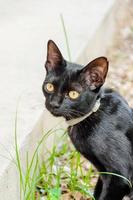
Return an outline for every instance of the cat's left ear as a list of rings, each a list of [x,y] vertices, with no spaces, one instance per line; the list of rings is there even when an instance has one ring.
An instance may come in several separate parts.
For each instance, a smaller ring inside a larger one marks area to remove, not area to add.
[[[46,59],[45,67],[47,71],[51,71],[62,70],[61,68],[64,63],[64,60],[62,55],[59,49],[55,43],[51,40],[49,40],[47,44],[47,61]]]
[[[108,71],[108,61],[106,57],[99,57],[92,61],[86,66],[81,70],[81,75],[82,81],[86,81],[84,82],[89,86],[91,90],[93,90],[103,85],[105,81],[106,76]]]

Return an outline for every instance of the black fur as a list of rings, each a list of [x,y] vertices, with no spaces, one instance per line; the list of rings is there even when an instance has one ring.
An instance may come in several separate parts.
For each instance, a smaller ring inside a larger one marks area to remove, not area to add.
[[[125,100],[116,92],[110,89],[105,89],[101,87],[103,84],[106,76],[108,65],[107,60],[103,57],[93,61],[85,67],[67,62],[63,58],[57,46],[51,41],[48,42],[48,52],[49,52],[45,66],[47,70],[46,78],[43,84],[43,91],[46,98],[46,107],[54,116],[62,116],[66,118],[66,120],[80,116],[90,112],[97,99],[100,98],[100,107],[97,112],[93,113],[89,117],[78,124],[68,128],[69,135],[76,149],[96,167],[99,172],[112,172],[123,176],[133,183],[133,109],[131,109]],[[103,174],[99,177],[94,194],[96,200],[122,200],[125,195],[131,195],[133,191],[129,184],[125,179],[116,176]],[[75,100],[71,100],[67,95],[70,90],[77,90],[81,95]],[[54,93],[50,94],[45,91],[45,84],[48,82],[53,83],[55,87]],[[97,68],[98,64],[101,68]],[[51,55],[50,60],[49,55]]]

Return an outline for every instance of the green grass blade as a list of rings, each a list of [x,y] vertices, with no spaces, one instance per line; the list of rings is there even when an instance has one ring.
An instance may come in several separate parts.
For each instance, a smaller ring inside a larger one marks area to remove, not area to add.
[[[18,113],[19,102],[20,98],[18,101],[18,102],[15,115],[15,131],[14,129],[15,135],[15,146],[16,160],[19,173],[20,183],[20,199],[22,195],[22,189],[24,189],[23,182],[23,180],[22,168],[19,152],[18,142],[17,137],[17,133],[18,123],[17,125]]]
[[[109,172],[99,172],[99,174],[106,175],[111,175],[116,176],[123,179],[127,181],[130,187],[132,188],[132,184],[130,180],[123,176],[115,173]]]
[[[68,56],[70,63],[71,61],[71,54],[69,45],[67,33],[64,21],[63,15],[61,13],[60,16],[61,22],[63,29],[63,30],[65,37],[66,44]]]

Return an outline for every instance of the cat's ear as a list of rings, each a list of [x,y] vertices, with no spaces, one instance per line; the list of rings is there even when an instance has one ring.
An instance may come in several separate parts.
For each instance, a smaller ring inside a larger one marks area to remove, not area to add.
[[[46,70],[49,71],[56,70],[60,68],[61,66],[62,64],[63,66],[64,61],[63,57],[59,49],[55,43],[51,40],[49,40],[47,44],[47,59],[45,65]]]
[[[93,90],[103,85],[104,82],[108,71],[108,62],[107,58],[103,57],[99,57],[92,61],[86,66],[81,70],[81,77],[84,82],[85,80],[85,83],[89,86],[91,90]]]

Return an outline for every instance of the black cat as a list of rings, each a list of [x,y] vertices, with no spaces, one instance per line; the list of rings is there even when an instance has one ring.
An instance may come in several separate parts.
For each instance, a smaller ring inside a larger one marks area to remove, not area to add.
[[[97,58],[84,67],[80,65],[67,62],[62,55],[55,43],[51,39],[48,43],[47,58],[45,65],[46,71],[47,71],[45,80],[43,84],[43,92],[46,98],[46,108],[55,116],[63,116],[69,124],[68,132],[73,143],[77,150],[86,158],[94,164],[98,171],[114,173],[125,177],[126,179],[117,176],[104,174],[100,175],[94,191],[94,196],[96,200],[122,200],[125,195],[131,195],[132,190],[127,179],[131,182],[133,182],[133,110],[119,94],[111,89],[105,89],[101,87],[105,80],[108,69],[108,60],[104,57]]]

